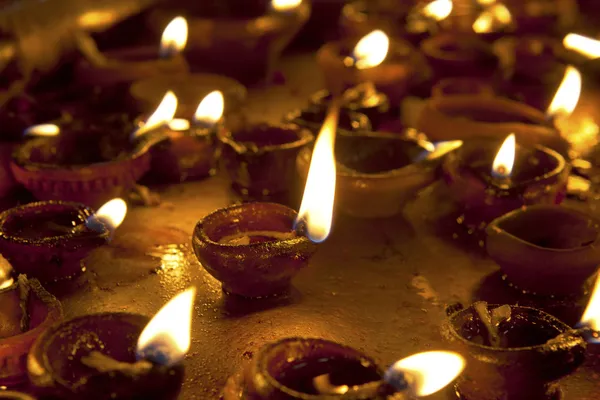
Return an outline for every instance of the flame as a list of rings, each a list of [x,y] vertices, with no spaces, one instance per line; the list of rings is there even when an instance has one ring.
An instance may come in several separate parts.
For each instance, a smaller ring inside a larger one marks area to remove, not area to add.
[[[430,351],[416,354],[396,362],[386,371],[384,379],[394,386],[394,382],[405,377],[408,382],[411,389],[418,396],[427,396],[440,390],[446,386],[456,378],[463,370],[466,364],[464,359],[459,354],[445,351]]]
[[[140,335],[137,344],[136,353],[139,359],[148,359],[159,364],[169,366],[181,361],[190,348],[191,340],[191,325],[194,300],[196,293],[196,288],[192,287],[172,298],[168,303],[164,305],[146,326]]]
[[[473,24],[472,26],[473,30],[477,33],[484,33],[493,31],[494,24],[496,21],[499,25],[504,26],[510,24],[512,20],[512,17],[507,7],[502,4],[493,4],[489,9],[482,12],[480,14]]]
[[[581,318],[581,323],[588,326],[595,331],[600,331],[600,274],[596,280],[595,287],[593,291],[587,306],[583,315]]]
[[[452,151],[459,148],[463,145],[463,140],[454,140],[452,141],[447,141],[439,142],[433,145],[433,149],[428,153],[426,158],[432,160],[430,159],[435,159],[439,158]]]
[[[48,137],[57,136],[60,132],[60,127],[54,124],[40,124],[27,127],[24,132],[24,136],[44,137]]]
[[[204,97],[197,107],[194,117],[194,121],[204,123],[211,126],[218,122],[222,117],[224,109],[224,98],[222,92],[218,91],[213,91]]]
[[[574,67],[569,65],[566,69],[564,77],[550,105],[547,110],[547,114],[553,116],[557,115],[566,116],[570,115],[577,105],[581,92],[582,80],[580,72]]]
[[[564,37],[563,42],[564,47],[577,52],[589,59],[594,59],[600,57],[600,41],[581,35],[573,33],[569,33]]]
[[[316,141],[313,151],[302,201],[296,222],[298,224],[301,220],[305,223],[308,238],[314,242],[322,242],[327,238],[330,232],[332,223],[334,198],[336,182],[336,169],[334,153],[335,137],[339,115],[339,108],[334,103],[331,110],[327,116]]]
[[[178,118],[170,121],[168,124],[169,129],[173,131],[185,131],[190,129],[190,123],[189,121],[185,119]]]
[[[160,49],[160,57],[171,57],[182,51],[186,45],[188,37],[188,25],[186,19],[180,16],[178,16],[171,21],[164,30],[161,38]]]
[[[7,288],[13,285],[14,281],[15,280],[11,277],[13,269],[10,263],[0,254],[0,290]]]
[[[505,140],[499,150],[494,160],[492,167],[492,176],[499,178],[506,178],[510,177],[513,167],[515,159],[516,145],[516,138],[514,134],[510,134]]]
[[[290,11],[297,8],[302,2],[302,0],[272,0],[271,4],[273,9],[279,11]]]
[[[477,3],[482,6],[489,6],[496,3],[496,0],[477,0]]]
[[[386,58],[389,48],[389,38],[382,30],[374,30],[359,40],[354,49],[353,54],[354,64],[357,69],[365,69],[375,67],[382,63]]]
[[[452,0],[434,0],[425,6],[422,11],[423,15],[433,19],[439,21],[443,20],[449,16],[453,8],[453,4]]]
[[[161,102],[152,115],[134,132],[133,137],[138,137],[147,132],[170,122],[173,118],[176,112],[178,104],[177,98],[172,91],[168,91],[163,98]]]
[[[100,207],[96,213],[87,218],[86,225],[89,229],[99,232],[103,232],[106,228],[112,233],[121,225],[127,213],[127,205],[123,199],[116,198],[109,201]]]

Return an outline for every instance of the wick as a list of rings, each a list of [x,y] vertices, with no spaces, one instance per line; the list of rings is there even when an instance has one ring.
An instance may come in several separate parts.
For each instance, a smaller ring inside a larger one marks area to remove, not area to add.
[[[501,343],[501,340],[498,329],[500,323],[510,319],[511,315],[511,311],[510,306],[504,305],[492,310],[490,314],[487,302],[481,301],[473,304],[473,306],[484,325],[488,333],[488,339],[492,347],[500,347]]]
[[[17,277],[18,286],[19,290],[20,308],[22,312],[22,315],[20,323],[20,328],[22,332],[28,331],[30,326],[30,319],[28,310],[29,296],[31,287],[28,280],[27,275],[22,274]]]
[[[153,364],[146,360],[141,360],[134,363],[121,362],[114,359],[97,351],[91,351],[88,355],[81,358],[81,363],[102,373],[119,372],[132,377],[138,376],[149,372],[152,368]]]

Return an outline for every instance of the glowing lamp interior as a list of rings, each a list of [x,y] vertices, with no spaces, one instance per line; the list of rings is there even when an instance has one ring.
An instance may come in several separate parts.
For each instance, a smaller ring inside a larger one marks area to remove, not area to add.
[[[182,51],[186,45],[188,37],[188,25],[186,19],[180,16],[178,16],[171,21],[164,30],[161,38],[160,49],[160,53],[161,57],[170,57]]]
[[[42,137],[46,137],[57,136],[60,132],[60,127],[54,124],[37,124],[39,125],[34,125],[27,128],[24,132],[24,136]]]
[[[159,364],[169,366],[181,361],[188,351],[191,343],[191,325],[194,300],[196,293],[196,288],[192,287],[177,295],[164,305],[146,326],[140,335],[138,340],[136,353],[139,359],[148,359]]]
[[[289,11],[294,9],[298,7],[302,2],[302,0],[272,0],[272,8],[278,11]]]
[[[141,127],[134,132],[133,137],[137,137],[161,126],[169,123],[173,118],[176,112],[178,104],[177,98],[172,91],[168,91],[157,108],[141,126]]]
[[[389,38],[382,30],[374,30],[359,40],[353,51],[353,56],[356,68],[360,69],[364,69],[376,67],[384,61],[387,55],[389,47]]]
[[[399,373],[404,374],[414,394],[418,396],[428,396],[442,389],[454,380],[463,370],[465,366],[465,360],[459,355],[453,352],[441,351],[430,351],[416,354],[398,361],[390,367],[386,373],[386,381]]]
[[[314,146],[305,188],[298,216],[296,223],[305,223],[307,237],[314,242],[322,242],[327,238],[331,230],[336,178],[336,167],[334,153],[335,138],[339,115],[339,108],[335,107],[328,115],[322,127]]]
[[[438,21],[444,20],[446,18],[451,14],[453,8],[453,4],[452,0],[434,0],[425,6],[422,11],[423,15]]]
[[[185,131],[190,129],[190,122],[185,119],[178,118],[171,120],[168,124],[169,129],[170,129],[174,131]]]
[[[594,59],[600,57],[600,41],[595,39],[590,38],[579,34],[569,33],[564,37],[563,42],[564,47],[568,49],[579,53],[589,59]]]
[[[492,175],[497,178],[506,178],[510,177],[512,172],[515,159],[516,145],[516,138],[514,134],[510,134],[505,140],[499,150],[494,160],[492,167]]]
[[[580,96],[582,84],[582,80],[580,72],[572,66],[567,66],[563,79],[547,111],[547,115],[554,115],[567,116],[571,114],[577,105]]]
[[[592,295],[584,313],[581,319],[581,323],[588,326],[597,332],[600,331],[600,275],[596,281],[594,291],[593,289]],[[600,342],[600,340],[595,340],[595,342]]]
[[[194,115],[194,120],[211,126],[218,122],[222,117],[224,110],[224,98],[222,92],[218,91],[213,91],[204,97],[199,104]]]

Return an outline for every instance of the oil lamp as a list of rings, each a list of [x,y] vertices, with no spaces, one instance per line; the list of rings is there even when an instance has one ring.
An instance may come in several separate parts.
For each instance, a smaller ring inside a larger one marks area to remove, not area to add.
[[[39,279],[44,282],[51,282],[71,278],[82,273],[81,262],[92,250],[109,242],[114,231],[123,221],[126,211],[126,205],[122,199],[113,199],[100,208],[96,213],[88,207],[78,203],[58,201],[48,201],[32,203],[7,210],[0,214],[0,251],[12,264],[16,271]]]
[[[221,15],[214,17],[198,14],[188,17],[190,26],[188,47],[185,54],[194,69],[198,69],[231,77],[245,84],[253,84],[271,78],[281,53],[309,18],[311,9],[310,2],[295,0],[271,0],[267,9],[261,11],[261,15],[257,15],[250,9],[241,8],[233,12],[242,13],[238,17]],[[156,10],[151,18],[156,26],[160,26],[170,17],[165,10]]]
[[[24,383],[27,379],[26,357],[34,340],[44,331],[62,318],[62,308],[60,302],[43,288],[38,280],[28,278],[24,275],[20,275],[14,280],[9,262],[0,256],[0,315],[2,323],[0,327],[0,386],[11,386]]]
[[[502,269],[509,281],[519,288],[539,295],[552,296],[564,296],[581,294],[587,281],[596,273],[600,264],[600,222],[588,214],[565,206],[545,205],[534,205],[520,208],[491,221],[486,230],[486,248],[489,255]]]
[[[204,268],[214,277],[221,282],[224,292],[251,298],[255,298],[283,294],[289,290],[291,279],[301,268],[305,267],[316,248],[315,244],[324,241],[328,236],[331,229],[335,183],[334,141],[339,109],[333,106],[316,141],[301,206],[298,213],[288,207],[274,203],[247,203],[218,210],[206,216],[196,224],[192,241],[195,253]]]
[[[356,399],[371,400],[389,398],[407,399],[427,396],[440,390],[454,380],[464,368],[464,360],[456,353],[440,351],[434,351],[419,353],[398,361],[383,372],[371,358],[352,348],[335,342],[322,339],[304,338],[286,338],[262,347],[256,357],[241,371],[228,380],[223,392],[224,400],[239,399],[243,400],[306,399],[334,399],[347,400]]]
[[[535,204],[557,204],[564,200],[569,167],[562,156],[553,150],[540,146],[531,147],[516,146],[515,135],[511,134],[499,148],[497,142],[486,140],[473,140],[466,142],[457,150],[448,154],[442,163],[443,176],[452,196],[464,211],[466,224],[472,226],[484,225],[499,216],[524,205]]]
[[[38,337],[31,349],[27,362],[30,381],[44,393],[66,399],[104,399],[108,398],[129,399],[176,399],[182,383],[184,370],[182,361],[190,347],[190,331],[195,291],[193,287],[173,297],[149,322],[146,316],[128,313],[104,313],[81,316],[54,326]]]
[[[75,72],[76,78],[81,84],[104,87],[122,83],[128,83],[141,79],[158,75],[164,75],[183,74],[188,72],[188,66],[180,52],[185,48],[188,35],[188,27],[186,19],[180,16],[173,19],[166,27],[163,32],[158,50],[153,46],[121,49],[100,53],[96,48],[97,59],[92,62],[83,60],[76,65]]]

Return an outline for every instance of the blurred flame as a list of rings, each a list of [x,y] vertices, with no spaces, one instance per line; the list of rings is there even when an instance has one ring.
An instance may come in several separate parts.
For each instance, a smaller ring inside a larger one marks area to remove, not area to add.
[[[335,138],[339,115],[339,108],[332,104],[332,109],[326,118],[314,146],[305,188],[296,223],[304,222],[306,226],[306,232],[309,239],[314,242],[322,242],[327,238],[331,230],[336,180],[336,169],[334,153]]]
[[[168,123],[168,125],[169,129],[173,131],[185,131],[190,129],[190,122],[185,119],[177,118],[172,120]]]
[[[477,0],[477,3],[480,5],[485,6],[489,6],[497,2],[495,1],[497,0]]]
[[[57,136],[60,132],[60,127],[54,124],[39,124],[35,125],[29,127],[24,130],[24,136],[46,137]]]
[[[493,15],[487,11],[483,11],[473,23],[472,28],[476,33],[484,33],[492,31],[493,19]]]
[[[547,114],[552,116],[556,115],[567,116],[571,114],[577,105],[581,92],[582,80],[580,72],[574,67],[569,65],[566,69],[564,77],[550,105],[547,110]]]
[[[136,353],[139,359],[148,359],[162,365],[169,366],[181,361],[190,348],[191,340],[191,325],[194,300],[196,293],[196,288],[192,287],[172,298],[168,303],[164,305],[146,326],[140,335],[137,344]]]
[[[510,177],[513,167],[515,159],[516,145],[516,138],[514,134],[510,134],[505,140],[499,150],[494,160],[492,167],[492,176],[499,178],[506,178]]]
[[[433,19],[439,21],[443,20],[449,16],[453,8],[453,4],[452,0],[434,0],[428,4],[424,7],[422,13],[426,16]]]
[[[357,69],[365,69],[375,67],[382,63],[386,58],[389,48],[389,38],[382,30],[374,30],[359,40],[355,47],[353,52],[354,64]]]
[[[13,285],[14,281],[15,280],[11,277],[13,269],[10,263],[0,254],[0,290],[4,289]]]
[[[151,130],[159,127],[170,122],[173,118],[176,112],[178,104],[177,98],[172,91],[168,91],[163,98],[161,102],[152,115],[143,123],[141,127],[134,132],[133,137],[137,137]]]
[[[180,16],[178,16],[171,21],[164,30],[161,38],[160,49],[160,57],[171,57],[180,52],[185,48],[188,37],[188,25],[186,19]]]
[[[589,59],[594,59],[600,57],[600,41],[595,39],[590,38],[585,36],[573,33],[569,33],[564,37],[563,42],[564,47],[577,52]]]
[[[278,11],[290,11],[298,7],[302,2],[302,0],[272,0],[271,4],[273,8],[274,9]]]
[[[384,377],[387,382],[393,385],[393,382],[405,374],[411,388],[414,393],[418,396],[428,396],[442,389],[454,380],[463,370],[466,364],[464,359],[459,354],[445,351],[430,351],[416,354],[396,362],[387,370]]]
[[[428,154],[426,158],[429,159],[435,159],[441,157],[450,152],[461,147],[463,144],[463,140],[455,140],[449,141],[440,142],[433,144],[433,148]]]
[[[501,4],[493,4],[490,8],[480,13],[479,17],[475,21],[472,26],[473,30],[477,33],[481,33],[492,32],[495,22],[502,26],[509,25],[512,21],[512,17],[509,10],[505,5]]]
[[[600,274],[596,280],[595,287],[593,291],[587,306],[583,315],[581,318],[581,323],[587,325],[595,331],[600,331]]]
[[[199,104],[194,115],[194,121],[208,124],[212,126],[220,120],[223,114],[224,108],[224,98],[221,91],[213,91],[204,97]]]

